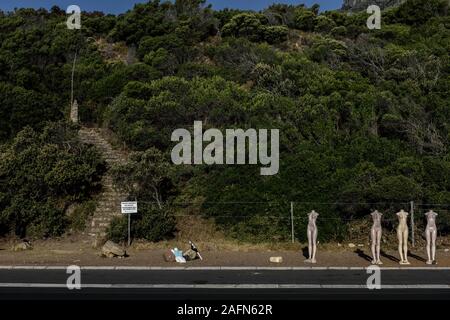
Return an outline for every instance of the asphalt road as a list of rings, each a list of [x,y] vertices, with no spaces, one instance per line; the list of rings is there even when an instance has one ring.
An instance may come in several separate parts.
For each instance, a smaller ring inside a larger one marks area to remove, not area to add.
[[[353,299],[378,298],[382,299],[409,298],[450,299],[450,269],[425,269],[381,270],[381,290],[369,290],[366,286],[369,275],[365,269],[335,270],[331,269],[289,270],[211,270],[207,269],[197,270],[168,270],[82,269],[80,274],[81,289],[68,290],[66,283],[70,276],[63,267],[59,269],[0,269],[0,300],[17,299],[130,299],[134,300],[199,299],[283,299]]]

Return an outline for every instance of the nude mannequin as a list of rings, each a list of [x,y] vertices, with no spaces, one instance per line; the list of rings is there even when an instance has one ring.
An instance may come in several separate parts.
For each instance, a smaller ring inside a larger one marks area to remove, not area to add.
[[[426,236],[427,244],[427,252],[428,260],[426,263],[429,265],[433,264],[433,262],[436,263],[436,258],[435,260],[436,254],[436,241],[437,235],[436,218],[438,214],[431,210],[424,215],[427,217],[427,224],[425,232]]]
[[[308,215],[309,222],[307,227],[308,247],[309,257],[305,262],[311,263],[316,264],[317,238],[318,230],[316,224],[316,220],[319,215],[318,213],[313,210]]]
[[[399,224],[397,228],[397,235],[399,243],[399,248],[398,248],[400,256],[400,262],[398,262],[402,265],[409,265],[407,254],[408,254],[408,234],[409,234],[407,222],[407,218],[409,214],[410,213],[406,212],[402,209],[401,211],[397,213],[398,218],[399,220]]]
[[[376,211],[372,212],[371,215],[373,219],[373,225],[371,229],[371,239],[372,245],[371,247],[373,259],[371,263],[374,264],[381,265],[383,264],[380,259],[380,247],[382,232],[382,228],[381,223],[382,213],[381,213],[376,210]]]

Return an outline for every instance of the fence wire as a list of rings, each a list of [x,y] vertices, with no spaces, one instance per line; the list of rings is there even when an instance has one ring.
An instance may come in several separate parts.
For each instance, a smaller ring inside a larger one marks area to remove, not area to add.
[[[350,242],[361,246],[370,244],[370,233],[373,222],[370,213],[377,210],[383,214],[382,221],[383,233],[382,242],[396,244],[397,240],[396,228],[398,224],[396,213],[402,209],[410,213],[408,220],[410,242],[415,245],[420,246],[424,245],[425,238],[424,233],[427,224],[425,213],[430,210],[437,212],[438,238],[444,238],[450,234],[450,204],[426,204],[414,202],[371,202],[316,202],[286,201],[254,201],[246,202],[242,201],[216,202],[175,202],[161,204],[164,209],[169,211],[178,220],[188,220],[200,217],[208,220],[212,220],[225,235],[242,240],[257,242],[283,241],[288,242],[306,242],[306,230],[308,223],[308,213],[314,210],[318,212],[317,226],[319,231],[319,242],[324,243],[329,241]],[[154,208],[159,206],[155,201],[138,201],[138,211],[150,207]],[[115,206],[120,213],[120,202]]]

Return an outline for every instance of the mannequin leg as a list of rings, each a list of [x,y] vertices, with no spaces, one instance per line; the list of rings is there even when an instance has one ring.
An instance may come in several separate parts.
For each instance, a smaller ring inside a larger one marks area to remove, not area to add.
[[[377,252],[376,248],[377,242],[377,235],[375,230],[373,228],[371,231],[371,239],[372,243],[371,247],[372,255],[372,264],[376,264],[378,260],[377,259]]]
[[[377,264],[382,264],[380,257],[381,243],[382,230],[378,230],[376,234],[376,244],[377,242],[376,251],[376,258]]]
[[[427,243],[426,247],[428,260],[427,260],[426,264],[431,265],[433,260],[431,256],[431,245],[432,247],[431,240],[432,232],[430,232],[427,228],[426,233],[426,239]]]
[[[304,261],[306,262],[310,262],[312,258],[312,249],[313,251],[312,244],[312,235],[311,230],[308,229],[307,231],[308,243],[308,259]]]
[[[403,249],[405,260],[404,259],[405,264],[411,264],[408,261],[408,237],[409,233],[407,228],[403,234]]]
[[[311,262],[314,263],[316,263],[316,259],[317,245],[317,230],[314,230],[312,235],[313,241],[313,250]]]
[[[403,238],[402,234],[398,229],[397,234],[399,244],[398,249],[400,257],[400,263],[403,263],[405,261],[403,255]]]
[[[432,261],[436,261],[436,246],[437,232],[435,229],[432,233],[432,237],[431,238],[432,242],[431,245],[432,257]]]

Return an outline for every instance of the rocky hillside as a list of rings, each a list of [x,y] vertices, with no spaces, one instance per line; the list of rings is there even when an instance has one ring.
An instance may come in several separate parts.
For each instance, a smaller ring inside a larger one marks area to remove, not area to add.
[[[365,10],[371,5],[377,5],[382,9],[398,5],[405,1],[406,0],[344,0],[342,10],[351,11],[360,11]]]

